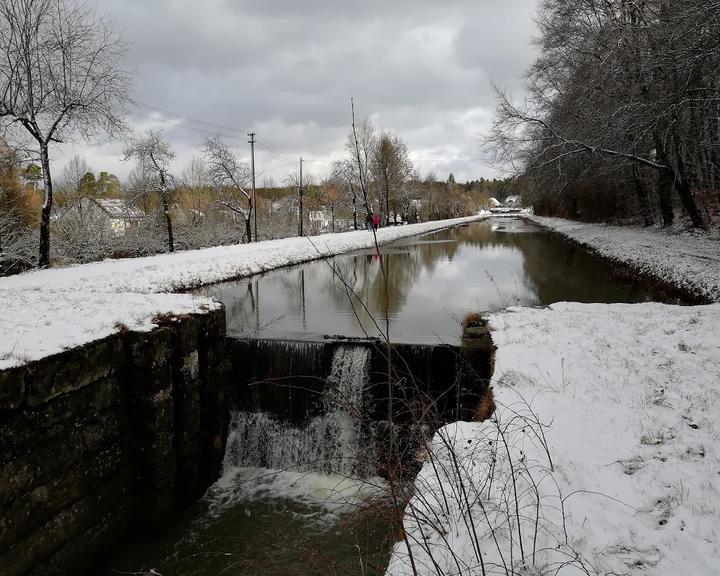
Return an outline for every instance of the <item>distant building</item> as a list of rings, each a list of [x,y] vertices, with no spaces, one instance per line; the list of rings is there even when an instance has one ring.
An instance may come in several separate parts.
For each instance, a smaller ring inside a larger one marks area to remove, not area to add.
[[[273,213],[283,213],[292,214],[296,216],[299,214],[299,210],[297,198],[293,196],[288,196],[275,200],[271,203],[270,212]]]
[[[491,206],[489,210],[490,213],[496,215],[508,215],[519,214],[523,212],[521,207],[520,196],[518,195],[512,195],[507,197],[504,203],[500,203],[497,199],[491,197],[490,202]]]
[[[354,223],[352,218],[335,218],[335,231],[339,231],[352,230],[354,229]],[[359,227],[362,222],[358,222]]]
[[[313,210],[309,211],[308,216],[311,225],[319,229],[323,229],[328,227],[330,223],[328,219],[326,210],[322,209],[323,210]]]
[[[112,198],[95,198],[81,197],[71,205],[58,210],[53,216],[54,220],[67,222],[74,221],[81,226],[86,226],[90,223],[108,228],[115,236],[122,236],[129,227],[135,224],[145,216],[144,212],[134,206],[130,205],[123,199]]]

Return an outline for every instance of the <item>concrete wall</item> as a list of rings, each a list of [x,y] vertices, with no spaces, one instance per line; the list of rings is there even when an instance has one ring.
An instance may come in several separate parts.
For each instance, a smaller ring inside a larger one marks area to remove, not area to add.
[[[278,417],[298,425],[323,410],[322,392],[331,369],[333,354],[338,346],[349,345],[367,346],[371,352],[369,371],[369,395],[372,399],[369,415],[374,421],[387,418],[388,403],[386,347],[377,340],[329,340],[315,342],[262,339],[239,339],[227,337],[228,359],[233,364],[228,394],[235,407],[243,410],[271,412]],[[462,338],[461,346],[410,344],[392,344],[392,373],[397,423],[411,418],[406,409],[408,403],[425,396],[435,402],[438,414],[446,421],[472,418],[477,404],[484,396],[494,369],[494,346],[488,332],[484,332],[481,338]]]
[[[227,424],[227,413],[224,392],[227,370],[225,358],[225,311],[221,310],[168,321],[149,333],[122,333],[0,374],[0,575],[13,576],[38,572],[44,574],[78,574],[110,544],[128,532],[153,525],[172,510],[195,498],[216,479],[222,460]]]

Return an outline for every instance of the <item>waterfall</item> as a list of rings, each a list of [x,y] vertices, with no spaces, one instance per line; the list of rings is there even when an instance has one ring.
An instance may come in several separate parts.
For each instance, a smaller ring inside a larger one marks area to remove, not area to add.
[[[312,418],[303,426],[293,426],[266,412],[237,411],[232,414],[223,468],[225,473],[237,468],[264,468],[325,473],[357,477],[364,477],[373,473],[370,463],[374,460],[368,450],[371,443],[364,440],[364,407],[370,359],[370,349],[360,346],[337,346],[332,359],[330,373],[322,394],[322,413]]]

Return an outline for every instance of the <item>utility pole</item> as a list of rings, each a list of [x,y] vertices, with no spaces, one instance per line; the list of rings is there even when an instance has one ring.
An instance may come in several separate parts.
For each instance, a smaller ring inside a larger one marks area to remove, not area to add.
[[[299,175],[299,236],[303,236],[303,160],[304,159],[300,158]]]
[[[255,156],[254,152],[255,138],[255,133],[251,131],[248,135],[250,138],[249,142],[251,146],[251,163],[252,185],[252,199],[254,222],[254,237],[256,243],[258,240],[257,233],[257,211],[256,190],[255,167]]]

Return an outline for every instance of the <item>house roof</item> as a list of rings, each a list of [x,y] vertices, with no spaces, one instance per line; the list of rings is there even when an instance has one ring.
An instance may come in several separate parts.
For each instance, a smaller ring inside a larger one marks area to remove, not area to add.
[[[96,203],[110,218],[132,220],[143,218],[144,214],[140,209],[127,203],[124,199],[116,198],[95,198],[91,200]]]

